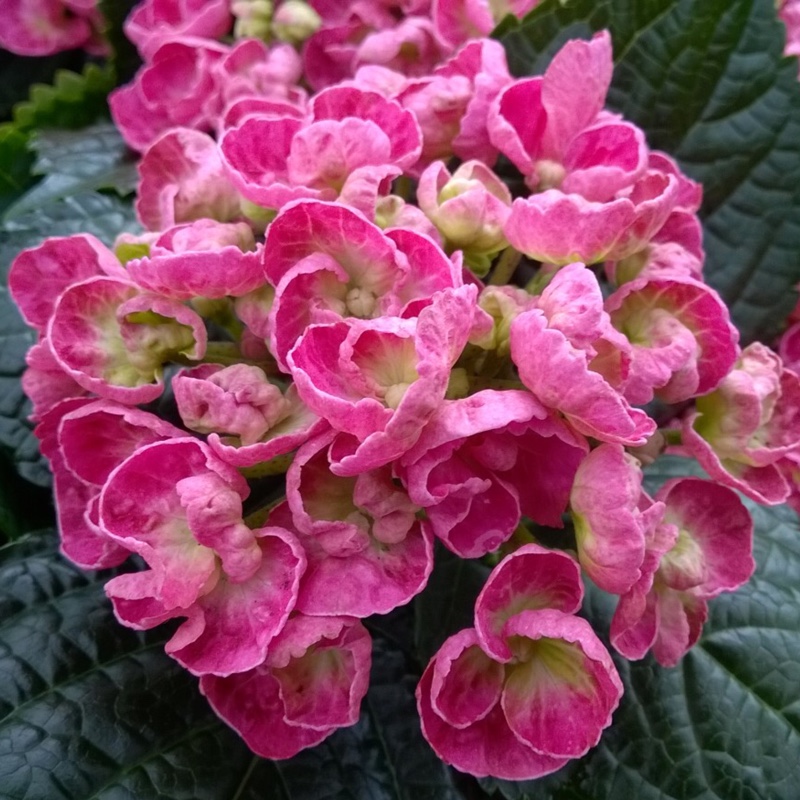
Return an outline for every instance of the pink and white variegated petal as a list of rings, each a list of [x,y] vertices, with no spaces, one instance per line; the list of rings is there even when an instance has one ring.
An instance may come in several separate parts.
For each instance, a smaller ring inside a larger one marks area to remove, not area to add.
[[[138,218],[149,231],[160,231],[176,224],[208,217],[224,222],[241,217],[240,197],[225,173],[215,141],[208,134],[188,128],[178,128],[165,133],[148,148],[138,166],[140,178],[135,206]]]
[[[219,298],[227,296],[241,296],[258,288],[263,282],[260,252],[244,252],[236,246],[226,246],[217,251],[187,252],[130,260],[127,265],[132,279],[143,288],[177,300],[187,300],[193,297]]]
[[[254,530],[262,556],[258,570],[246,581],[235,583],[221,578],[210,591],[200,597],[187,609],[188,618],[165,646],[165,651],[195,675],[210,674],[225,676],[253,669],[264,661],[269,644],[282,629],[295,605],[301,576],[305,568],[306,560],[302,547],[291,533],[281,528],[268,527]]]
[[[421,132],[413,114],[401,107],[399,103],[388,99],[377,93],[350,86],[332,87],[317,94],[310,107],[315,120],[343,120],[350,118],[369,121],[388,135],[390,144],[389,162],[404,170],[413,165],[419,157],[421,149]]]
[[[601,441],[636,446],[642,445],[655,430],[655,423],[641,410],[630,407],[623,397],[600,375],[589,370],[585,352],[574,349],[560,331],[549,329],[543,313],[535,309],[521,313],[512,323],[510,337],[512,357],[519,370],[521,380],[545,406],[561,411],[576,430]]]
[[[703,626],[708,616],[708,603],[691,591],[679,592],[665,587],[656,591],[656,601],[658,605],[658,631],[652,650],[654,657],[662,666],[673,667],[699,640]]]
[[[638,660],[643,659],[654,643],[658,633],[658,600],[655,592],[651,591],[652,575],[648,584],[638,583],[621,596],[612,618],[610,630],[610,642],[621,655],[630,660]]]
[[[384,374],[384,381],[395,381],[386,390],[387,401],[395,410],[381,427],[375,426],[354,452],[336,451],[335,445],[331,450],[333,472],[342,475],[351,475],[386,464],[398,458],[415,443],[422,429],[444,399],[452,368],[465,346],[478,318],[487,316],[477,307],[477,286],[464,286],[435,293],[430,304],[420,311],[412,334],[417,364],[406,363],[404,375],[393,370]],[[375,337],[368,343],[354,343],[352,364],[360,361],[363,365],[360,375],[364,376],[376,366],[381,371],[390,365],[380,363],[380,355],[383,351],[381,342]],[[332,422],[334,427],[353,433],[353,423],[342,427]],[[409,371],[415,371],[417,377],[408,382]],[[303,396],[302,388],[297,380],[299,394]]]
[[[45,56],[76,48],[87,47],[90,43],[93,31],[88,14],[73,14],[76,9],[68,8],[70,4],[59,0],[7,0],[3,4],[3,29],[0,35],[0,47],[22,56]]]
[[[375,296],[381,296],[391,288],[401,276],[403,268],[397,261],[395,246],[376,225],[368,221],[356,211],[339,204],[308,201],[302,201],[285,206],[267,230],[263,261],[266,278],[276,287],[293,266],[308,256],[319,253],[329,256],[338,264],[356,285],[369,288]]]
[[[53,475],[54,491],[61,552],[69,559],[84,569],[100,569],[119,565],[128,557],[130,550],[108,537],[87,519],[87,509],[98,494],[99,488],[77,477],[66,465],[63,453],[58,442],[58,432],[61,421],[66,415],[77,411],[92,401],[85,398],[64,399],[44,415],[34,431],[40,441],[42,453],[48,458]]]
[[[731,322],[728,309],[715,291],[698,280],[676,278],[644,278],[624,284],[607,300],[606,307],[616,328],[626,334],[634,343],[632,370],[637,371],[637,352],[651,344],[657,348],[664,347],[675,334],[674,330],[660,330],[657,322],[659,313],[672,315],[697,341],[697,356],[693,359],[688,359],[686,367],[673,367],[673,376],[663,385],[655,384],[656,395],[666,402],[675,403],[712,391],[732,369],[738,356],[738,332]],[[691,377],[684,374],[688,368],[695,374]]]
[[[156,416],[142,410],[104,400],[98,400],[68,413],[62,419],[58,433],[58,441],[67,466],[76,476],[89,483],[102,487],[112,471],[139,448],[160,440],[185,436],[185,432]]]
[[[153,443],[138,450],[112,472],[101,493],[100,508],[100,525],[114,540],[140,554],[160,577],[159,597],[167,608],[187,608],[217,580],[217,559],[213,550],[197,541],[189,528],[177,486],[180,480],[212,472],[218,476],[243,499],[248,495],[247,484],[234,468],[219,461],[204,444],[195,439],[183,438]]]
[[[510,730],[499,704],[495,705],[486,717],[465,728],[455,728],[442,718],[432,707],[431,699],[435,662],[435,656],[424,672],[416,691],[417,705],[421,720],[423,734],[437,755],[444,761],[459,770],[480,777],[490,776],[510,780],[524,780],[537,778],[552,773],[567,763],[567,759],[541,755],[523,744]]]
[[[532,259],[548,263],[563,265],[573,262],[592,264],[603,260],[635,218],[634,205],[624,197],[605,203],[592,202],[576,194],[565,194],[556,189],[549,189],[526,199],[520,198],[514,202],[503,232],[511,245]]]
[[[642,478],[639,462],[618,444],[601,444],[586,457],[578,469],[570,498],[581,565],[596,584],[608,592],[622,594],[628,591],[640,577],[640,571],[645,553],[646,532],[642,516],[638,510]]]
[[[112,603],[116,618],[123,625],[138,630],[149,630],[166,621],[182,615],[181,609],[166,609],[158,598],[158,576],[151,569],[137,572],[127,573],[114,577],[105,584],[105,593]]]
[[[666,504],[665,522],[676,525],[680,531],[677,545],[662,558],[660,576],[670,587],[678,589],[691,588],[674,581],[674,573],[680,573],[682,565],[681,555],[699,556],[703,563],[703,579],[696,589],[705,599],[714,597],[722,592],[735,590],[750,578],[755,568],[752,552],[753,534],[753,521],[748,511],[734,491],[709,481],[693,478],[668,480],[661,488],[655,497]],[[691,547],[682,547],[682,537],[688,537],[700,551],[694,554]],[[686,570],[692,574],[692,564]]]
[[[120,306],[138,294],[137,288],[132,284],[111,278],[95,277],[73,285],[61,294],[49,323],[47,335],[56,359],[63,369],[82,387],[108,399],[131,405],[149,402],[162,394],[163,385],[155,376],[151,367],[142,370],[132,363],[124,342],[117,315]]]
[[[301,584],[296,610],[315,616],[344,615],[362,618],[377,614],[384,614],[408,602],[424,589],[433,567],[433,537],[424,523],[415,522],[402,541],[389,545],[380,543],[371,536],[365,548],[348,556],[340,557],[326,553],[317,546],[308,545],[308,568]],[[310,537],[302,536],[301,540],[305,546]]]
[[[292,617],[270,647],[266,662],[280,685],[280,694],[284,709],[284,718],[289,725],[321,730],[352,725],[358,721],[361,702],[368,688],[372,646],[370,635],[360,622],[347,617],[315,618],[298,615]]]
[[[486,717],[499,702],[505,679],[505,666],[484,652],[475,630],[470,628],[459,631],[444,642],[431,662],[433,669],[430,700],[434,712],[454,728],[463,729]]]
[[[697,431],[694,424],[700,415],[693,413],[684,418],[682,428],[682,446],[688,454],[694,457],[713,480],[739,491],[756,502],[765,505],[777,505],[787,501],[790,493],[790,486],[785,476],[775,463],[762,466],[754,466],[734,459],[720,456],[706,440]]]
[[[29,418],[33,422],[39,421],[50,409],[63,400],[82,397],[88,394],[60,365],[53,355],[49,342],[45,337],[28,349],[25,359],[27,366],[21,380],[23,391],[33,404],[33,411]]]
[[[568,41],[554,57],[543,76],[541,94],[541,103],[547,119],[541,143],[542,152],[550,159],[562,154],[579,133],[592,123],[603,108],[610,83],[613,66],[611,37],[608,31],[600,31],[589,41],[576,39]]]
[[[582,132],[571,142],[564,156],[564,167],[567,173],[559,188],[566,193],[579,195],[590,201],[605,203],[632,186],[642,174],[647,164],[648,150],[644,133],[632,123],[614,121],[601,122]],[[644,219],[647,209],[637,207],[637,214],[630,227],[616,244],[613,252],[626,253],[646,230]],[[628,199],[636,203],[633,193]]]
[[[513,654],[503,633],[506,622],[517,614],[527,610],[554,609],[567,614],[575,613],[580,607],[584,596],[578,563],[566,553],[548,550],[536,544],[527,544],[506,557],[494,568],[475,603],[475,624],[477,636],[484,651],[499,661],[508,662]]]
[[[93,236],[85,234],[66,237],[54,237],[47,239],[39,246],[22,251],[14,260],[9,271],[8,282],[10,292],[25,321],[40,332],[45,330],[60,295],[72,285],[90,278],[107,274],[118,275],[122,273],[122,267],[112,252]]]
[[[538,157],[542,139],[547,123],[547,114],[542,105],[542,77],[516,80],[499,93],[490,107],[487,125],[491,144],[511,160],[526,178],[535,174],[535,162]]]
[[[509,726],[519,739],[537,752],[554,757],[580,757],[598,742],[603,730],[607,727],[623,693],[623,685],[609,653],[586,620],[555,610],[522,611],[510,618],[504,629],[512,650],[522,661],[510,672],[504,687],[501,704]]]
[[[488,36],[495,27],[495,23],[489,3],[485,0],[434,0],[432,10],[432,16],[437,33],[452,46],[458,46],[472,39]]]

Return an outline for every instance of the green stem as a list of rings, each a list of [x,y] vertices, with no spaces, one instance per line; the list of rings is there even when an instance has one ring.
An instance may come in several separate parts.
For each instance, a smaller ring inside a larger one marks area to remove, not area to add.
[[[504,285],[509,283],[522,257],[522,253],[509,246],[502,253],[493,271],[488,285]]]
[[[659,429],[659,431],[663,436],[667,446],[680,446],[682,443],[682,432],[678,429]]]

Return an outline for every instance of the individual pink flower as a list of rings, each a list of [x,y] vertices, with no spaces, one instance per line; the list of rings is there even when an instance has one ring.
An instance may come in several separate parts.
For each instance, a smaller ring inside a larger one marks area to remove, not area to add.
[[[150,569],[118,576],[105,585],[119,620],[134,628],[147,629],[175,617],[187,617],[166,645],[167,652],[193,673],[225,675],[254,668],[264,660],[270,641],[282,630],[295,603],[300,577],[306,565],[303,551],[291,533],[275,526],[251,529],[242,520],[242,501],[248,494],[247,485],[234,468],[219,461],[205,445],[195,439],[179,438],[142,447],[112,472],[101,493],[99,515],[101,527],[113,539],[142,556]]]
[[[503,228],[510,212],[512,200],[508,187],[480,161],[470,161],[461,164],[452,176],[442,162],[434,162],[421,175],[417,190],[417,200],[420,207],[436,226],[449,250],[459,249],[464,252],[467,262],[479,276],[486,273],[493,256],[508,245]]]
[[[185,37],[165,42],[153,55],[151,61],[140,69],[131,83],[116,89],[109,96],[109,105],[113,120],[128,145],[142,153],[163,133],[170,128],[180,126],[206,131],[212,130],[221,109],[217,80],[211,68],[229,51],[226,47],[206,39]]]
[[[138,165],[140,180],[135,204],[138,218],[147,229],[160,232],[177,224],[190,222],[203,218],[211,218],[220,222],[234,221],[242,216],[240,196],[227,177],[222,165],[216,144],[208,134],[188,128],[178,128],[167,132],[154,141],[146,151]]]
[[[284,759],[321,742],[337,729],[355,724],[359,718],[361,702],[368,688],[371,659],[371,641],[368,633],[359,621],[344,617],[317,618],[293,616],[271,644],[264,662],[251,670],[224,677],[202,675],[199,686],[217,714],[238,732],[256,754],[268,759]]]
[[[318,94],[312,101],[307,118],[295,110],[248,114],[238,126],[227,131],[220,143],[222,157],[231,180],[243,196],[257,205],[276,210],[293,200],[305,197],[331,201],[351,191],[351,184],[376,171],[383,177],[394,176],[417,161],[421,145],[419,128],[412,114],[379,94],[352,87],[333,87]]]
[[[98,33],[101,21],[93,0],[87,3],[80,0],[0,0],[0,17],[4,21],[0,33],[0,47],[22,56],[45,56],[77,48],[85,48],[96,54],[104,54]]]
[[[173,378],[172,386],[179,412],[185,425],[192,430],[208,435],[208,443],[220,459],[238,467],[251,466],[263,463],[294,450],[325,427],[325,423],[300,401],[292,385],[284,392],[270,381],[259,367],[242,363],[224,367],[214,364],[202,365],[191,370],[181,372]]]
[[[230,30],[232,23],[229,0],[142,0],[129,15],[124,24],[125,34],[137,47],[144,60],[150,60],[161,45],[182,36],[194,36],[199,38],[216,39],[221,37]]]
[[[591,41],[570,40],[554,57],[543,76],[518,80],[501,92],[489,117],[489,133],[493,144],[512,161],[522,174],[531,190],[539,191],[556,188],[567,194],[576,193],[590,201],[606,202],[619,191],[633,184],[646,168],[648,153],[642,132],[634,126],[602,112],[612,73],[612,51],[610,34],[604,31],[596,34]]]
[[[349,477],[338,477],[331,472],[327,451],[336,434],[331,430],[310,441],[299,450],[287,474],[287,497],[294,529],[307,553],[308,565],[302,581],[296,608],[303,613],[313,615],[344,615],[360,617],[386,613],[408,602],[423,589],[433,566],[432,536],[428,526],[417,519],[418,506],[412,502],[403,488],[394,483],[390,465]],[[271,519],[284,527],[290,527],[275,511]]]
[[[725,591],[733,591],[749,579],[755,566],[752,556],[753,522],[747,510],[732,490],[711,482],[693,478],[669,480],[656,495],[656,500],[664,503],[666,508],[662,524],[657,526],[648,545],[647,567],[643,570],[641,579],[620,600],[611,623],[611,641],[615,648],[628,659],[640,659],[651,648],[657,661],[665,666],[674,666],[699,638],[708,612],[707,601]]]
[[[502,562],[494,572],[475,605],[476,628],[464,630],[447,639],[425,670],[416,693],[423,732],[438,756],[458,769],[480,777],[490,775],[503,779],[520,780],[535,778],[557,770],[571,758],[579,757],[597,743],[622,695],[622,684],[610,656],[585,620],[572,616],[583,597],[578,571],[569,557],[530,544]]]
[[[512,535],[523,514],[540,524],[559,527],[576,471],[586,451],[586,443],[555,417],[528,392],[484,390],[464,399],[444,401],[427,425],[417,442],[401,459],[399,472],[413,501],[423,508],[434,533],[453,551],[465,558],[480,557],[496,549]]]
[[[337,437],[331,452],[333,471],[341,475],[352,475],[387,464],[406,452],[417,440],[424,426],[444,399],[453,365],[465,346],[478,317],[475,287],[467,286],[436,293],[417,318],[407,319],[384,317],[372,320],[352,320],[309,327],[287,358],[300,397],[308,406],[345,435]]]
[[[616,347],[623,344],[614,340],[607,314],[602,310],[602,295],[596,277],[581,264],[572,264],[558,271],[537,301],[537,306],[516,315],[510,326],[511,354],[522,381],[543,405],[559,410],[578,432],[606,442],[637,446],[643,444],[655,428],[655,423],[641,410],[632,408],[611,382],[593,368],[593,360],[610,344]]]
[[[128,262],[126,266],[132,280],[144,289],[178,300],[187,300],[197,296],[212,298],[243,295],[258,288],[263,282],[263,274],[260,263],[261,257],[250,226],[244,222],[224,223],[208,219],[200,220],[172,227],[162,233],[150,247],[148,255]]]
[[[411,231],[398,230],[385,233],[358,213],[342,205],[302,200],[285,208],[270,226],[264,249],[264,269],[267,278],[277,289],[270,314],[269,331],[271,348],[279,364],[284,367],[288,353],[309,325],[334,322],[350,317],[367,320],[380,317],[406,315],[409,305],[416,300],[426,303],[435,291],[460,285],[460,271],[432,241]]]
[[[131,405],[148,402],[159,396],[163,390],[163,365],[179,355],[198,361],[205,354],[206,330],[200,317],[188,307],[168,298],[140,293],[136,286],[126,281],[108,277],[94,277],[72,285],[60,295],[46,332],[56,361],[82,387],[103,397]]]
[[[538,4],[538,0],[503,0],[499,2],[488,0],[434,0],[432,13],[437,32],[452,45],[459,45],[471,39],[489,36],[498,23],[509,13],[521,18]]]
[[[655,396],[667,403],[677,403],[712,391],[729,372],[737,358],[738,332],[731,322],[727,307],[717,293],[705,284],[690,278],[653,276],[649,279],[645,277],[624,284],[606,300],[605,307],[615,328],[624,334],[631,342],[631,365],[624,392],[630,403],[646,404]]]
[[[570,495],[570,502],[580,563],[593,582],[606,591],[617,594],[625,593],[640,579],[646,544],[650,529],[661,519],[664,508],[662,503],[651,504],[644,510],[640,509],[642,473],[639,462],[619,445],[602,444],[589,454],[579,466]]]
[[[697,459],[712,478],[743,493],[757,502],[771,505],[784,502],[789,494],[789,486],[777,462],[800,445],[800,377],[784,367],[779,357],[764,345],[756,342],[744,349],[734,367],[714,391],[697,400],[697,411],[685,417],[682,429],[682,449]]]

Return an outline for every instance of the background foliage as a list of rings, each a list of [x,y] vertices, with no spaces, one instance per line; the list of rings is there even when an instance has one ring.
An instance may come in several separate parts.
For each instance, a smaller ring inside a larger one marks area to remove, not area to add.
[[[372,684],[358,724],[286,763],[258,759],[210,711],[190,676],[162,653],[168,631],[138,634],[117,625],[101,588],[110,573],[84,574],[61,559],[50,523],[49,474],[35,447],[19,382],[32,336],[0,286],[0,538],[0,694],[0,797],[4,800],[144,800],[161,797],[198,800],[299,800],[325,798],[408,800],[504,797],[591,800],[619,798],[796,798],[800,761],[800,534],[797,517],[789,508],[755,509],[757,574],[747,587],[711,602],[711,617],[700,644],[673,670],[662,669],[649,658],[635,664],[616,659],[627,690],[613,725],[590,755],[542,781],[515,784],[487,779],[479,783],[450,771],[437,760],[420,735],[414,708],[413,689],[423,666],[444,638],[471,622],[471,604],[487,574],[482,564],[458,560],[442,550],[427,590],[409,607],[367,622],[376,640]],[[708,280],[727,298],[744,339],[771,340],[797,299],[792,287],[800,280],[800,93],[796,61],[781,57],[785,33],[768,0],[546,0],[521,23],[508,19],[498,31],[516,75],[542,71],[564,41],[608,26],[612,31],[616,64],[609,104],[644,128],[652,145],[676,155],[684,170],[705,184],[704,220]],[[106,66],[86,62],[76,53],[45,59],[0,58],[0,162],[0,268],[4,280],[14,254],[48,236],[90,231],[109,244],[119,231],[136,229],[129,196],[135,181],[132,158],[108,123],[105,96],[110,87],[133,74],[137,60],[119,30],[130,3],[104,2],[115,54]],[[613,600],[590,590],[585,611],[602,635],[607,629]],[[653,485],[692,466],[667,458],[648,476]]]

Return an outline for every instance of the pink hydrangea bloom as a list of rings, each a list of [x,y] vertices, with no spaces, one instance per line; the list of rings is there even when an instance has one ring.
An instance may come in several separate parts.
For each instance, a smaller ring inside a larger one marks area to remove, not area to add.
[[[232,16],[230,10],[230,0],[142,0],[131,12],[125,22],[124,27],[125,34],[136,46],[144,60],[150,60],[161,45],[181,36],[195,36],[199,38],[217,39],[227,33],[232,25]]]
[[[101,18],[93,0],[87,3],[80,0],[0,0],[0,17],[4,21],[0,33],[0,47],[22,56],[45,56],[76,48],[85,48],[96,54],[103,54],[104,50],[99,37]]]
[[[537,302],[537,307],[524,311],[515,317],[510,326],[511,353],[522,381],[545,406],[559,410],[577,431],[602,441],[636,446],[643,444],[655,428],[655,424],[643,411],[631,407],[618,390],[603,375],[593,370],[593,360],[607,343],[617,346],[607,315],[602,308],[602,295],[596,277],[581,264],[572,264],[558,271]]]
[[[207,217],[223,222],[236,220],[242,216],[240,196],[227,177],[215,141],[207,134],[187,128],[177,128],[162,135],[147,149],[138,165],[140,180],[135,204],[138,218],[146,228],[152,231],[162,231],[179,223],[184,223]]]
[[[472,0],[434,0],[432,13],[437,32],[452,45],[459,45],[470,39],[488,36],[507,13],[521,18],[538,4],[538,0]]]
[[[256,289],[264,283],[260,252],[256,245],[252,230],[245,222],[223,223],[208,219],[202,219],[170,228],[161,234],[149,248],[149,254],[140,259],[130,260],[126,265],[131,279],[144,289],[178,300],[185,300],[198,296],[209,298],[243,295]]]
[[[586,442],[571,431],[527,392],[485,390],[464,399],[444,401],[426,427],[416,444],[402,457],[400,473],[412,499],[424,509],[434,533],[453,551],[465,558],[480,557],[497,548],[513,534],[523,514],[541,524],[560,527],[575,473],[586,451]]]
[[[601,588],[609,592],[621,594],[627,591],[639,580],[649,531],[663,515],[663,504],[653,504],[644,510],[640,510],[642,474],[638,460],[624,451],[621,445],[601,444],[581,464],[576,474],[570,497],[570,503],[581,565],[592,580]]]
[[[707,601],[724,591],[732,591],[748,580],[755,566],[752,556],[753,523],[747,510],[732,490],[711,482],[693,478],[668,481],[655,497],[666,506],[662,524],[656,527],[648,544],[648,554],[641,578],[621,599],[612,620],[611,640],[615,648],[629,659],[642,658],[651,647],[656,660],[665,666],[674,666],[698,640],[708,612]]]
[[[622,695],[622,684],[609,654],[586,621],[572,615],[583,596],[577,570],[566,555],[551,553],[533,544],[500,564],[476,603],[476,628],[463,630],[446,640],[424,672],[416,693],[424,734],[442,760],[469,774],[515,780],[531,779],[553,772],[597,743]]]
[[[307,553],[308,565],[301,584],[296,610],[312,615],[346,615],[360,617],[386,612],[406,603],[424,588],[433,565],[432,536],[428,527],[416,518],[418,509],[403,489],[393,483],[391,467],[386,466],[351,477],[338,477],[329,470],[328,449],[335,436],[331,430],[300,448],[287,474],[287,497],[294,528]],[[286,528],[284,514],[270,517]]]
[[[682,445],[684,450],[696,458],[712,478],[745,494],[760,503],[773,504],[785,502],[790,489],[777,462],[800,445],[800,378],[782,365],[780,358],[764,345],[756,342],[749,345],[741,354],[733,369],[714,391],[697,400],[697,411],[686,417],[682,428]]]
[[[294,616],[271,644],[265,661],[251,670],[226,677],[203,675],[200,681],[201,690],[219,716],[238,732],[256,754],[269,759],[285,759],[324,740],[338,728],[353,725],[358,720],[361,702],[367,690],[371,663],[371,640],[365,628],[356,620],[344,617],[317,618]]]
[[[109,536],[143,557],[150,569],[118,576],[105,587],[114,604],[116,616],[126,625],[147,629],[175,616],[187,618],[166,645],[166,651],[193,673],[225,675],[254,668],[264,660],[270,641],[282,630],[295,603],[301,574],[306,566],[304,552],[291,533],[277,526],[249,529],[242,520],[242,501],[249,493],[245,482],[235,469],[218,460],[208,448],[196,439],[179,438],[142,447],[112,472],[100,497],[100,524]]]

